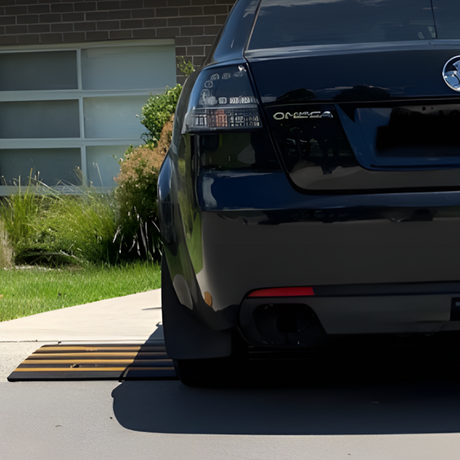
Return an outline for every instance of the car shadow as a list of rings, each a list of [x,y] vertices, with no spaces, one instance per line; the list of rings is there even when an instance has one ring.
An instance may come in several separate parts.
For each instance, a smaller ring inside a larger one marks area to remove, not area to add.
[[[155,342],[158,341],[164,344],[164,338],[163,325],[160,323],[158,323],[157,322],[155,331],[152,333],[146,343],[150,342],[151,341]]]
[[[127,429],[144,432],[196,434],[293,435],[400,434],[439,433],[460,432],[460,400],[458,366],[438,366],[433,363],[424,364],[422,359],[412,366],[407,354],[401,360],[374,365],[352,360],[343,365],[328,366],[302,365],[302,371],[299,375],[299,364],[255,363],[245,374],[236,388],[188,388],[176,380],[124,381],[112,392],[114,413],[119,423]]]

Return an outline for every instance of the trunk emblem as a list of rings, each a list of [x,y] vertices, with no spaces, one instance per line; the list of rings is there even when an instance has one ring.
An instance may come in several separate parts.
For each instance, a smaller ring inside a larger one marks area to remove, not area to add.
[[[322,112],[320,111],[316,111],[310,112],[306,111],[304,112],[293,112],[295,113],[287,112],[278,112],[273,115],[273,118],[278,121],[284,120],[295,119],[309,119],[330,118],[334,118],[330,111],[326,111]]]
[[[460,56],[455,56],[445,63],[443,70],[443,78],[445,82],[449,87],[455,91],[460,92]]]

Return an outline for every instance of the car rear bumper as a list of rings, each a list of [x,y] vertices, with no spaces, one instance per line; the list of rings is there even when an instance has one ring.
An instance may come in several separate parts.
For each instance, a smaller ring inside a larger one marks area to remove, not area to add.
[[[203,212],[201,216],[203,266],[197,277],[202,293],[209,292],[213,299],[213,309],[218,310],[240,303],[250,291],[269,287],[354,285],[438,282],[455,281],[460,279],[458,264],[460,257],[460,246],[457,242],[460,234],[460,217],[435,218],[430,221],[415,221],[399,222],[387,217],[369,213],[368,219],[328,222],[315,218],[314,214],[302,221],[293,222],[271,221],[269,216],[263,213],[219,213]]]
[[[457,237],[460,233],[460,218],[453,216],[423,221],[398,221],[371,211],[366,218],[329,222],[314,217],[314,212],[305,214],[310,217],[289,222],[260,212],[205,212],[201,212],[202,252],[202,268],[196,275],[198,289],[203,299],[209,299],[202,305],[218,314],[230,310],[240,313],[232,316],[232,325],[239,326],[249,342],[262,345],[267,341],[253,333],[257,328],[253,311],[260,305],[302,305],[312,311],[326,334],[374,334],[431,333],[446,330],[460,330],[460,321],[451,321],[452,301],[460,296],[458,265],[460,254]],[[312,286],[315,296],[284,298],[248,298],[248,294],[256,289]],[[278,320],[265,318],[261,321],[274,321],[274,329]]]

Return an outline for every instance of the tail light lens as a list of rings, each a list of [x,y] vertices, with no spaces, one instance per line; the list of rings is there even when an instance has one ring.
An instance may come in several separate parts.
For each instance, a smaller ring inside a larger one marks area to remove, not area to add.
[[[251,130],[262,128],[262,124],[257,101],[255,97],[245,65],[235,65],[203,70],[198,77],[191,95],[188,109],[183,128],[183,132],[202,132],[234,130]]]
[[[261,289],[253,291],[247,296],[251,298],[258,297],[296,297],[313,296],[315,295],[314,291],[312,287],[283,287],[279,288],[273,288]]]

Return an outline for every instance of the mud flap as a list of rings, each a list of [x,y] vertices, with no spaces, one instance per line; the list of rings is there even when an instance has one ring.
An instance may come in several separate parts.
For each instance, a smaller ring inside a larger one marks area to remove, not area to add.
[[[164,334],[167,352],[169,357],[175,360],[180,359],[200,359],[226,357],[230,356],[232,352],[231,331],[215,331],[205,326],[196,320],[188,309],[180,303],[174,289],[165,258],[162,261],[162,310]]]

